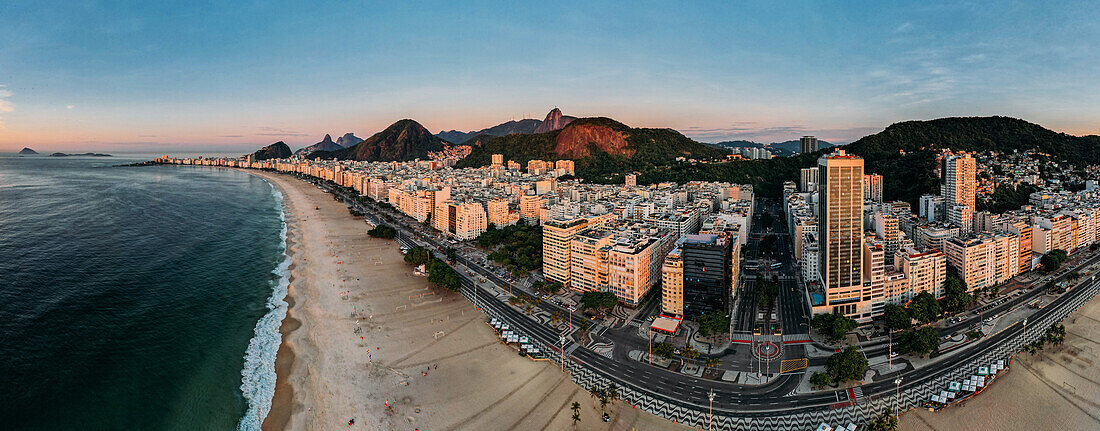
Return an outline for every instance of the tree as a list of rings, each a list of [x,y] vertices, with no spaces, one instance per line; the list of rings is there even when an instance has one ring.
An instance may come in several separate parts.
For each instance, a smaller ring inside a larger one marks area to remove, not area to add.
[[[589,291],[583,293],[580,302],[585,309],[596,311],[609,310],[615,306],[619,301],[613,292],[603,292]]]
[[[939,348],[940,340],[938,333],[933,327],[927,326],[919,329],[908,331],[897,336],[898,350],[901,353],[914,353],[923,356],[927,355]]]
[[[814,372],[810,378],[810,382],[812,386],[819,387],[832,386],[832,380],[827,373],[819,372]]]
[[[404,257],[404,262],[416,265],[426,264],[431,258],[431,252],[422,246],[415,246],[407,251]]]
[[[671,359],[674,353],[674,349],[672,345],[666,342],[662,342],[657,344],[653,346],[653,352],[658,355],[666,359]]]
[[[777,275],[768,280],[762,280],[758,282],[756,291],[757,299],[756,297],[757,302],[760,307],[769,307],[773,305],[776,297],[778,294],[778,277]]]
[[[834,354],[827,359],[826,364],[826,371],[834,382],[840,383],[858,379],[862,379],[868,366],[868,360],[854,346],[850,346],[840,352]]]
[[[701,353],[691,346],[686,346],[682,351],[682,356],[689,359],[696,359]]]
[[[376,238],[393,239],[396,235],[396,230],[388,225],[380,224],[368,231],[368,235]]]
[[[699,329],[699,334],[704,337],[708,337],[712,335],[729,333],[731,320],[730,317],[719,311],[712,311],[702,315],[699,319],[700,328]]]
[[[885,304],[883,318],[887,327],[892,331],[908,329],[912,326],[911,318],[905,308],[894,304]]]
[[[898,418],[893,413],[891,409],[887,408],[886,410],[876,416],[867,426],[866,431],[896,431],[898,428]]]
[[[973,299],[966,290],[966,284],[960,279],[948,276],[944,285],[944,297],[941,301],[942,308],[947,312],[954,313],[964,311],[972,304]]]
[[[930,292],[922,291],[911,301],[907,308],[909,315],[923,324],[935,321],[941,313],[940,306]]]
[[[717,358],[711,358],[709,357],[704,360],[704,365],[706,370],[712,369],[713,368],[717,368],[721,363],[721,359]]]
[[[1053,272],[1059,269],[1068,256],[1065,250],[1055,249],[1042,256],[1040,262],[1044,272]]]
[[[846,333],[854,329],[857,325],[856,321],[841,314],[835,312],[831,314],[820,314],[815,316],[811,322],[811,326],[827,337],[830,342],[835,342],[841,340]]]
[[[773,234],[769,234],[762,239],[759,244],[759,249],[762,254],[773,254],[776,250],[776,244],[778,237]]]
[[[580,405],[578,402],[574,401],[571,406],[572,414],[571,418],[573,423],[573,428],[576,429],[576,425],[580,420],[579,413]]]
[[[448,261],[454,263],[457,259],[457,250],[453,247],[448,247],[445,251],[447,258]]]

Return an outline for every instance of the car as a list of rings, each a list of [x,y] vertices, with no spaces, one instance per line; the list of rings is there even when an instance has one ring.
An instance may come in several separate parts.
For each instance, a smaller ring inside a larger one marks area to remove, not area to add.
[[[610,421],[610,417],[608,413],[605,412],[602,417],[603,422],[608,422]]]

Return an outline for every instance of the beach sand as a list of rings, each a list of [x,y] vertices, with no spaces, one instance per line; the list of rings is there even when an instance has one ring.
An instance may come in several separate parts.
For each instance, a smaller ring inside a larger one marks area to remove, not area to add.
[[[986,391],[962,404],[933,413],[923,410],[915,410],[901,417],[900,429],[907,431],[950,430],[1100,430],[1100,301],[1093,299],[1064,321],[1067,333],[1065,343],[1056,347],[1048,346],[1037,355],[1024,353],[1016,356],[1007,374],[999,378]]]
[[[460,295],[433,286],[423,277],[414,276],[393,241],[370,238],[365,232],[370,228],[362,219],[352,217],[345,206],[311,184],[289,176],[252,171],[282,190],[287,211],[288,250],[294,261],[288,299],[291,305],[282,327],[283,339],[276,365],[278,377],[272,409],[262,427],[266,430],[363,429],[386,430],[434,430],[573,429],[570,406],[575,401],[581,404],[579,429],[686,429],[620,402],[608,407],[612,422],[601,422],[599,404],[551,362],[529,360],[502,343],[485,321],[485,316]]]

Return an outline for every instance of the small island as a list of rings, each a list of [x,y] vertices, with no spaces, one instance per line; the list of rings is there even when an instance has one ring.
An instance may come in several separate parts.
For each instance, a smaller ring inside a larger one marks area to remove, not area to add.
[[[34,150],[27,147],[24,147],[23,149],[18,152],[18,154],[23,155],[38,155],[39,153]]]
[[[79,156],[102,157],[112,157],[110,154],[96,153],[89,152],[87,153],[71,154],[56,152],[49,155],[49,157],[60,157]]]

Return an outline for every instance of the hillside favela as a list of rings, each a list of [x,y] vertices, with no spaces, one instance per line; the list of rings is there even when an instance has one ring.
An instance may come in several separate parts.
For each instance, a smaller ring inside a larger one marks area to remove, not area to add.
[[[0,116],[0,381],[0,414],[8,430],[284,430],[1100,430],[1100,30],[1100,6],[1089,3],[944,3],[550,4],[134,4],[110,2],[56,5],[17,1],[0,9]]]

